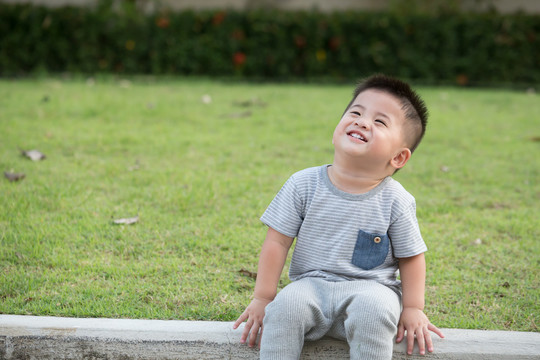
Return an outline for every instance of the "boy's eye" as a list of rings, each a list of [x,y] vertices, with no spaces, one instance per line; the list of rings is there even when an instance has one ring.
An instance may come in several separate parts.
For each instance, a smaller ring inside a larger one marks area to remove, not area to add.
[[[374,121],[377,122],[385,126],[387,126],[385,122],[381,120],[378,119]]]
[[[351,113],[357,116],[361,116],[361,113],[357,112],[358,111],[354,111]]]

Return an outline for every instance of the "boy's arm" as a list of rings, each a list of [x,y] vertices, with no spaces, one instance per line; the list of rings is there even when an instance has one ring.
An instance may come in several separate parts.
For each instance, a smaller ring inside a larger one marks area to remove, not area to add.
[[[245,344],[249,334],[249,346],[255,346],[259,329],[262,336],[262,330],[263,320],[265,313],[265,307],[276,297],[278,283],[287,257],[288,251],[294,239],[284,235],[269,227],[260,255],[256,282],[253,300],[240,317],[234,323],[233,328],[236,329],[243,321],[247,320],[240,341]]]
[[[399,265],[403,294],[402,296],[403,308],[398,327],[397,342],[401,342],[404,337],[405,329],[407,332],[407,353],[412,354],[414,344],[415,334],[421,355],[425,354],[426,345],[429,352],[433,352],[433,345],[429,331],[432,331],[441,337],[444,337],[441,331],[428,320],[427,316],[423,313],[424,307],[425,275],[426,269],[424,253],[412,257],[399,259]]]

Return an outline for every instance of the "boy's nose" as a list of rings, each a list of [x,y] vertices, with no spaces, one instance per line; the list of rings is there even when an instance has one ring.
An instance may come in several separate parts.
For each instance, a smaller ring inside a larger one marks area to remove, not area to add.
[[[369,125],[365,118],[359,118],[361,119],[356,119],[354,123],[355,123],[355,125],[359,127],[364,129],[369,130]]]

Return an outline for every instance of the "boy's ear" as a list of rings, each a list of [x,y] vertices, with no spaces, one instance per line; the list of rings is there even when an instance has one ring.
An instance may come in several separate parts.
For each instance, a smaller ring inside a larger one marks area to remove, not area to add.
[[[392,158],[390,162],[392,166],[396,169],[399,169],[405,166],[405,165],[411,157],[411,153],[410,149],[406,148],[402,148],[399,153]]]

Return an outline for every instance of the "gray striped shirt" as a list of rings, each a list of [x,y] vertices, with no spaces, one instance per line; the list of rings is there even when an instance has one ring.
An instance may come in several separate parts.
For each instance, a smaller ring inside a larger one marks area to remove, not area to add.
[[[328,165],[301,170],[291,176],[270,204],[260,220],[266,225],[287,236],[297,238],[290,267],[289,276],[292,281],[307,277],[318,277],[333,281],[365,279],[375,280],[398,291],[401,283],[397,280],[398,258],[411,257],[425,252],[427,248],[421,236],[416,216],[416,207],[414,197],[410,194],[395,180],[390,177],[385,178],[377,187],[364,194],[352,194],[341,191],[332,184],[328,176]]]

